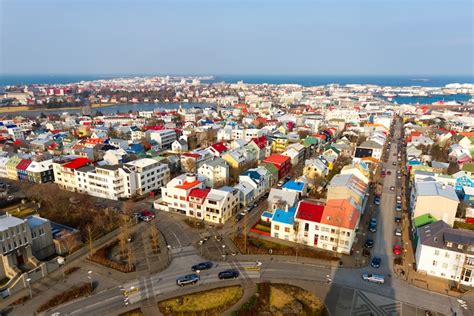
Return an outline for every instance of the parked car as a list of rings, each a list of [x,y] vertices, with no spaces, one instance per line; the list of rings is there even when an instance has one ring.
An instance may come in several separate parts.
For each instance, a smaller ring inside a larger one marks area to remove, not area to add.
[[[400,212],[401,210],[402,212],[402,207],[401,203],[397,202],[396,205],[396,211]]]
[[[400,255],[402,253],[402,249],[400,245],[394,245],[393,248],[393,254],[396,255]]]
[[[225,270],[218,273],[218,278],[222,280],[223,279],[234,279],[238,278],[239,274],[239,273],[237,270],[233,269],[227,269],[229,270]]]
[[[394,185],[393,187],[392,185],[390,188],[391,191],[394,191],[395,189]]]
[[[392,162],[392,165],[395,166],[397,165],[397,162],[393,161],[395,162]]]
[[[397,202],[401,202],[401,197],[402,196],[398,195],[397,194],[396,199]]]
[[[400,228],[396,228],[394,233],[395,235],[396,236],[401,237],[402,236],[402,232]]]
[[[383,169],[381,172],[381,177],[385,177],[386,173]]]
[[[245,215],[243,215],[240,213],[236,215],[235,219],[237,222],[241,220],[242,220]]]
[[[381,203],[380,198],[381,197],[376,196],[374,199],[374,204],[376,205],[380,205],[380,201]]]
[[[143,210],[138,216],[139,219],[146,222],[149,222],[155,218],[155,214],[152,212],[148,210]]]
[[[401,217],[395,217],[394,220],[396,223],[401,223],[402,221]]]
[[[364,247],[368,248],[370,248],[368,249],[373,248],[374,242],[372,239],[367,239],[365,242]]]
[[[194,284],[198,282],[199,281],[199,277],[198,275],[193,273],[194,274],[190,274],[179,277],[176,279],[176,283],[177,285],[182,287],[189,284]]]
[[[375,268],[379,268],[381,264],[381,258],[379,257],[373,257],[371,261],[371,267]]]
[[[202,270],[207,270],[212,268],[213,264],[212,262],[201,262],[203,263],[199,263],[192,266],[191,268],[193,271]]]

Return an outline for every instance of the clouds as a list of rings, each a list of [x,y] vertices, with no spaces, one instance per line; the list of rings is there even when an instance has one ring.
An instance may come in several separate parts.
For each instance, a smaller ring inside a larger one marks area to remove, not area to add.
[[[188,74],[201,73],[220,74],[225,73],[248,74],[473,74],[473,13],[471,1],[438,2],[432,1],[392,2],[388,1],[282,1],[176,1],[55,1],[6,1],[1,4],[1,73],[159,73]]]

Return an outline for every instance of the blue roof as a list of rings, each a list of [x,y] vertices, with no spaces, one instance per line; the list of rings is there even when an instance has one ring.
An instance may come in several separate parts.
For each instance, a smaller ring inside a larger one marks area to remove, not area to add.
[[[288,211],[283,210],[279,209],[275,210],[275,211],[272,218],[272,222],[280,222],[280,223],[292,225],[293,224],[296,211],[296,208],[293,207],[288,209]]]
[[[274,214],[268,211],[264,211],[261,216],[264,217],[268,218],[272,218],[273,215]]]
[[[283,185],[283,188],[291,190],[300,191],[302,191],[304,187],[305,182],[289,181]]]
[[[249,176],[251,179],[257,183],[259,183],[261,178],[261,175],[256,171],[252,170],[248,170],[244,172],[240,175],[246,176]]]
[[[232,187],[228,186],[222,186],[224,187],[220,187],[219,190],[227,192],[231,192],[231,193],[235,191],[236,189]]]

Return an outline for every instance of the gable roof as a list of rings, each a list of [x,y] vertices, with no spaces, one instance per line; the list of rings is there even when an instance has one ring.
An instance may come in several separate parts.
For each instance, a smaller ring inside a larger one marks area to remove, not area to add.
[[[62,167],[72,169],[76,169],[81,167],[92,162],[87,158],[84,157],[74,158],[73,160],[62,165]]]
[[[345,228],[353,230],[358,222],[360,214],[356,207],[347,199],[329,199],[326,204],[321,221],[322,224],[324,224],[342,228]]]

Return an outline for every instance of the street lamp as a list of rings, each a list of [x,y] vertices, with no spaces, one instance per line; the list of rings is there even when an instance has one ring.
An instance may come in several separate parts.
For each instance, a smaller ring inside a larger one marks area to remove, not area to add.
[[[64,257],[58,257],[57,260],[57,262],[61,267],[63,277],[63,281],[65,281],[65,274],[64,269],[65,261]]]
[[[89,279],[91,289],[93,289],[93,284],[92,275],[92,271],[90,270],[87,272],[88,274],[87,278]]]
[[[33,298],[31,286],[31,278],[27,278],[26,281],[28,285],[28,287],[30,298]]]

